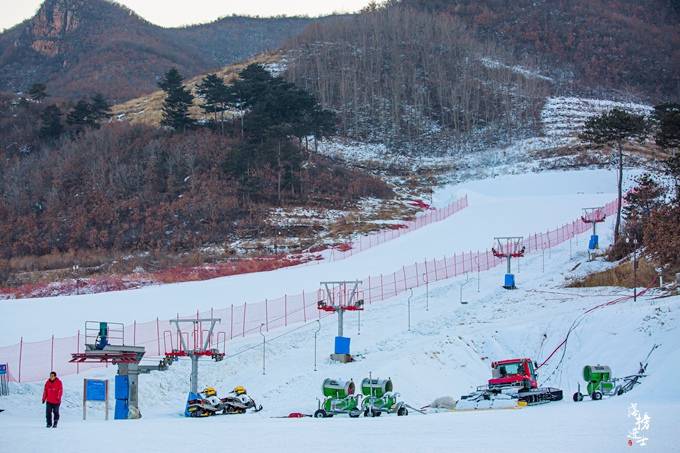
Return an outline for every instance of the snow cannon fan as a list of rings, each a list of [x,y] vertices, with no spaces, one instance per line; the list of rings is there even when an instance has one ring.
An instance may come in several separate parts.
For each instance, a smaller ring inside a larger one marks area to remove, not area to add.
[[[504,278],[504,283],[502,287],[506,289],[516,289],[515,277],[511,269],[511,258],[520,258],[524,256],[525,250],[526,248],[522,245],[523,239],[522,237],[495,237],[494,239],[497,243],[497,248],[493,247],[492,250],[493,255],[498,258],[507,258],[507,271]]]
[[[583,370],[583,377],[587,383],[587,395],[589,395],[592,400],[600,400],[604,396],[612,396],[617,394],[618,392],[612,379],[610,366],[594,365],[586,365]],[[578,390],[573,396],[573,400],[576,402],[582,401],[584,396],[580,390],[580,385],[579,383]]]
[[[315,418],[325,418],[340,414],[347,414],[353,418],[359,417],[361,413],[359,406],[359,396],[355,394],[355,385],[352,380],[346,381],[327,378],[322,382],[322,392],[324,396],[323,402],[319,401],[319,406],[314,415]]]

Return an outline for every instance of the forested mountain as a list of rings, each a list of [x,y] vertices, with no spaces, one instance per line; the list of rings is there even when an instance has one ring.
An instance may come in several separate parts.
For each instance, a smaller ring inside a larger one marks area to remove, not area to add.
[[[567,80],[572,80],[578,89],[594,91],[603,89],[621,94],[638,96],[653,102],[660,102],[670,99],[678,100],[680,91],[680,0],[463,0],[400,0],[391,2],[422,11],[441,13],[461,19],[480,37],[502,43],[519,54],[531,54],[543,60],[545,66],[550,66]]]
[[[113,101],[122,101],[154,90],[159,76],[170,67],[176,67],[188,75],[198,74],[248,57],[268,49],[279,48],[287,38],[300,32],[311,21],[306,18],[281,18],[267,19],[236,17],[227,17],[205,25],[167,29],[151,24],[124,7],[106,0],[46,0],[33,18],[18,25],[0,35],[0,91],[20,91],[37,82],[45,83],[53,96],[64,98],[78,98],[93,92],[100,92]]]
[[[313,25],[290,42],[288,78],[315,92],[323,104],[338,111],[343,133],[364,140],[387,141],[398,147],[404,142],[418,143],[420,150],[429,138],[440,142],[457,138],[469,144],[472,138],[513,138],[534,123],[538,109],[548,95],[558,93],[634,99],[655,103],[677,100],[680,92],[680,2],[668,0],[641,2],[630,0],[515,0],[392,0],[380,6],[374,4],[360,14]]]
[[[520,60],[494,43],[477,38],[470,27],[458,18],[396,5],[367,11],[362,14],[338,19],[309,27],[303,34],[291,41],[288,53],[288,77],[297,84],[316,93],[323,105],[338,110],[343,133],[360,139],[398,142],[418,139],[421,145],[424,138],[458,137],[482,129],[510,132],[517,130],[519,125],[530,126],[552,85],[552,80],[529,68],[536,65],[529,59]]]

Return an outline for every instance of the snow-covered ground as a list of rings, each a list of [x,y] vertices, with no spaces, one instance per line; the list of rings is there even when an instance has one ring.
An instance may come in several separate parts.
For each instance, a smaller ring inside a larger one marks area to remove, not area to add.
[[[653,109],[649,105],[627,102],[620,102],[598,99],[593,99],[573,97],[551,97],[547,99],[541,114],[541,118],[544,133],[547,137],[569,141],[575,141],[578,134],[582,129],[586,121],[592,117],[601,114],[614,108],[619,108],[640,115],[649,115]]]
[[[199,372],[199,385],[213,385],[223,394],[236,385],[244,385],[265,409],[257,414],[188,420],[181,416],[189,384],[189,363],[180,360],[166,371],[140,376],[141,421],[104,421],[100,408],[90,408],[87,422],[81,421],[82,375],[64,377],[65,393],[59,430],[43,428],[42,384],[12,384],[10,397],[0,397],[0,450],[18,452],[143,451],[148,452],[226,449],[241,451],[456,451],[571,452],[587,448],[602,452],[624,451],[636,421],[627,414],[632,403],[651,417],[646,450],[656,452],[679,451],[676,431],[680,400],[672,385],[680,370],[679,297],[655,298],[654,291],[639,299],[599,309],[584,317],[569,337],[563,360],[561,350],[538,373],[542,384],[564,389],[565,401],[517,410],[442,413],[421,415],[413,411],[408,417],[384,416],[378,419],[272,419],[293,412],[313,413],[323,378],[390,377],[405,401],[418,408],[441,396],[459,397],[489,379],[491,360],[528,356],[540,362],[562,341],[572,323],[591,307],[630,292],[615,288],[565,289],[566,280],[607,266],[602,262],[586,262],[587,233],[550,251],[522,259],[517,273],[518,291],[501,290],[503,268],[449,280],[418,289],[412,294],[410,330],[408,324],[408,294],[366,307],[360,322],[356,314],[346,315],[345,333],[351,336],[356,362],[343,365],[328,360],[337,326],[333,316],[320,321],[318,340],[318,371],[314,371],[314,323],[273,331],[267,336],[266,375],[263,370],[260,336],[230,340],[225,362],[202,362]],[[494,234],[525,234],[555,227],[580,215],[580,208],[612,200],[615,174],[600,170],[509,176],[445,187],[434,194],[435,205],[442,205],[463,191],[470,196],[470,207],[456,215],[342,261],[255,274],[97,295],[0,302],[1,344],[13,342],[18,333],[39,340],[54,332],[67,334],[82,326],[84,319],[143,320],[232,300],[256,299],[318,285],[318,280],[360,277],[427,257],[490,246]],[[644,383],[626,395],[597,402],[571,402],[585,364],[609,364],[617,377],[633,373],[654,343],[661,346],[653,353]],[[112,379],[115,372],[114,367],[89,371],[85,376]],[[600,232],[603,246],[611,241],[611,220]]]
[[[460,304],[462,278],[430,285],[429,291],[418,289],[411,299],[411,329],[407,320],[408,295],[368,306],[361,317],[360,335],[357,315],[347,315],[345,333],[351,336],[356,362],[343,365],[328,360],[336,327],[335,318],[322,319],[318,339],[318,371],[314,372],[314,323],[271,333],[267,340],[266,375],[262,370],[261,338],[247,338],[230,342],[228,359],[219,363],[203,362],[199,371],[199,385],[214,385],[221,394],[241,384],[266,408],[258,414],[185,420],[181,415],[189,383],[189,363],[178,362],[167,371],[140,376],[141,421],[102,421],[103,414],[92,407],[86,423],[81,420],[82,376],[64,378],[66,391],[59,430],[45,430],[40,402],[41,384],[12,385],[12,396],[0,399],[0,437],[4,451],[23,452],[80,451],[117,452],[128,446],[132,451],[184,452],[188,450],[283,451],[456,451],[571,452],[586,449],[602,452],[626,451],[628,438],[636,421],[627,415],[631,404],[651,416],[646,452],[679,452],[676,431],[680,400],[672,385],[680,369],[679,296],[655,299],[653,291],[635,303],[628,301],[591,312],[571,334],[560,368],[561,351],[538,372],[542,384],[564,389],[564,401],[516,410],[444,413],[421,415],[412,411],[408,417],[384,416],[378,419],[271,419],[292,412],[312,413],[324,377],[361,379],[371,373],[373,377],[390,377],[405,401],[418,408],[441,396],[459,397],[489,379],[491,360],[527,356],[542,362],[563,339],[573,321],[589,308],[630,292],[617,288],[565,289],[565,279],[604,267],[602,262],[586,262],[587,233],[572,242],[522,260],[517,277],[519,290],[501,290],[502,266],[470,278],[461,295],[468,304]],[[652,354],[645,382],[623,397],[577,403],[570,401],[585,364],[607,364],[618,377],[634,372],[654,343],[662,345]],[[558,174],[551,174],[553,205],[562,205],[568,191]],[[511,198],[529,202],[531,189],[518,187]],[[113,378],[113,368],[91,371],[87,377]],[[538,204],[536,217],[552,217],[557,210]],[[611,222],[602,231],[603,246],[611,242]],[[443,233],[431,228],[425,242],[439,239]],[[539,186],[540,177],[531,183],[547,197],[548,185]],[[385,244],[395,261],[401,248]],[[532,226],[528,217],[523,216],[523,229]],[[498,189],[509,190],[513,185],[500,183]],[[476,228],[491,220],[478,218]],[[481,182],[466,189],[481,189]]]
[[[246,274],[199,282],[191,282],[147,287],[129,291],[24,300],[9,300],[0,302],[0,318],[4,327],[0,330],[0,345],[15,344],[22,335],[25,341],[45,340],[52,334],[58,337],[72,335],[82,328],[86,320],[102,319],[126,323],[151,321],[157,317],[168,319],[179,313],[186,314],[201,310],[277,298],[284,295],[317,290],[320,281],[363,278],[370,274],[389,273],[423,259],[440,258],[446,254],[482,250],[492,247],[493,236],[532,234],[552,229],[579,217],[582,207],[598,206],[615,199],[616,173],[606,170],[535,173],[506,176],[441,187],[433,195],[434,206],[443,206],[464,193],[469,195],[469,207],[445,220],[413,232],[344,260],[299,266],[263,273]]]

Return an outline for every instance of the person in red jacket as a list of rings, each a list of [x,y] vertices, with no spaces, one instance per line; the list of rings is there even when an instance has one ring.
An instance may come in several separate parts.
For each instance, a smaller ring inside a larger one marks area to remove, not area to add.
[[[63,392],[62,382],[57,377],[56,372],[52,371],[48,380],[46,381],[42,398],[42,403],[46,405],[46,419],[47,427],[56,428],[59,418],[59,408]],[[52,419],[54,414],[54,423]]]

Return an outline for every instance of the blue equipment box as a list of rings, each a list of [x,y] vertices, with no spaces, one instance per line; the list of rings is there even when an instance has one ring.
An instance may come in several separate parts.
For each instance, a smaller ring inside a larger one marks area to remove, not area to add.
[[[124,420],[128,419],[129,410],[128,401],[127,399],[116,399],[115,409],[114,414],[114,420]]]
[[[350,338],[337,336],[336,338],[335,336],[335,354],[350,354]]]
[[[128,400],[129,394],[129,380],[128,376],[117,375],[115,378],[115,400]]]
[[[505,288],[509,289],[513,289],[516,287],[515,284],[515,278],[514,274],[505,274],[504,287]]]

